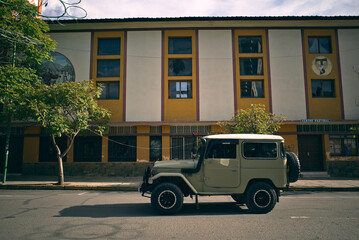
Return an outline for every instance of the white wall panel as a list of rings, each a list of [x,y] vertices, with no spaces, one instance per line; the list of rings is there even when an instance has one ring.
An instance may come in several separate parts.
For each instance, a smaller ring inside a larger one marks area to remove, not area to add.
[[[211,121],[228,120],[233,116],[234,110],[233,70],[232,51],[232,36],[230,30],[199,30],[199,80],[200,120],[203,121]]]
[[[358,74],[353,71],[353,66],[355,70],[359,70],[359,64],[358,60],[359,56],[359,29],[338,29],[338,36],[340,63],[341,68],[342,84],[343,92],[344,112],[346,120],[359,120],[359,81]]]
[[[161,121],[161,31],[130,31],[127,35],[127,58],[126,101],[126,121]]]
[[[278,115],[283,115],[287,117],[287,120],[298,120],[306,118],[306,111],[305,88],[302,47],[301,36],[301,30],[269,30],[268,36],[269,44],[270,66],[272,97],[272,104],[273,112]]]
[[[75,33],[69,32],[67,33],[51,33],[50,37],[58,43],[55,51],[60,53],[67,57],[72,64],[74,68],[75,72],[75,81],[88,80],[90,77],[90,66],[91,44],[91,33],[87,32],[79,33]]]

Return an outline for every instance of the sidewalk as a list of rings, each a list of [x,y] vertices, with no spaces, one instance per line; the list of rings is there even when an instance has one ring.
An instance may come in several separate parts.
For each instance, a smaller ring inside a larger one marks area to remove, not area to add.
[[[0,189],[37,190],[92,190],[115,191],[137,191],[138,187],[142,181],[142,177],[97,177],[75,176],[65,176],[65,185],[63,186],[56,185],[57,181],[56,176],[33,176],[9,175],[8,174],[6,184],[0,183]],[[332,178],[324,173],[309,173],[303,173],[302,178],[295,183],[291,183],[288,191],[359,191],[359,178]]]

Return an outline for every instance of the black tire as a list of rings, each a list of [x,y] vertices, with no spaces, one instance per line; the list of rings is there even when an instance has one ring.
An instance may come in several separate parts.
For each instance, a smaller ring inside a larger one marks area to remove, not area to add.
[[[246,204],[250,211],[257,214],[264,214],[269,212],[275,207],[277,200],[277,196],[276,192],[272,186],[266,183],[262,182],[258,182],[251,185],[250,185],[247,191],[246,198]]]
[[[287,160],[287,164],[289,169],[288,178],[288,182],[291,183],[295,182],[299,179],[300,173],[300,163],[298,158],[296,154],[292,152],[287,152],[286,154]]]
[[[161,214],[163,214],[168,215],[177,213],[182,208],[183,202],[183,194],[181,190],[177,185],[170,183],[160,183],[153,191],[151,197],[151,203],[155,210],[156,210]]]
[[[245,202],[245,196],[241,194],[232,194],[231,196],[233,200],[239,204],[244,204]]]

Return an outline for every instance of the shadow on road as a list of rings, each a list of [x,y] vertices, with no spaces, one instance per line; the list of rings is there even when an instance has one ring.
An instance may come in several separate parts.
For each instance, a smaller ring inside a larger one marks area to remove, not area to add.
[[[152,207],[150,203],[127,203],[123,204],[94,205],[75,206],[67,208],[60,211],[58,217],[83,217],[96,218],[119,217],[150,217],[154,216],[159,215]],[[181,210],[177,215],[189,215],[193,216],[200,215],[230,215],[247,214],[249,213],[248,209],[242,206],[239,206],[234,203],[221,203],[215,202],[217,203],[201,203],[198,211],[195,204],[184,204]]]

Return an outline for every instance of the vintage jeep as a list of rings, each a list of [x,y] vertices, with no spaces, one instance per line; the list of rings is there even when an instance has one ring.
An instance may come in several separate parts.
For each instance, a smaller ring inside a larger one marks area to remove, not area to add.
[[[139,190],[144,197],[151,193],[151,204],[160,214],[175,214],[180,210],[183,204],[183,198],[189,196],[195,196],[198,209],[198,195],[230,195],[238,204],[246,204],[250,211],[257,213],[267,213],[271,211],[279,200],[280,192],[289,187],[289,183],[297,181],[300,173],[300,165],[297,156],[291,152],[286,153],[283,138],[275,135],[247,134],[221,134],[202,137],[196,158],[189,160],[156,161],[153,168],[147,167]]]

